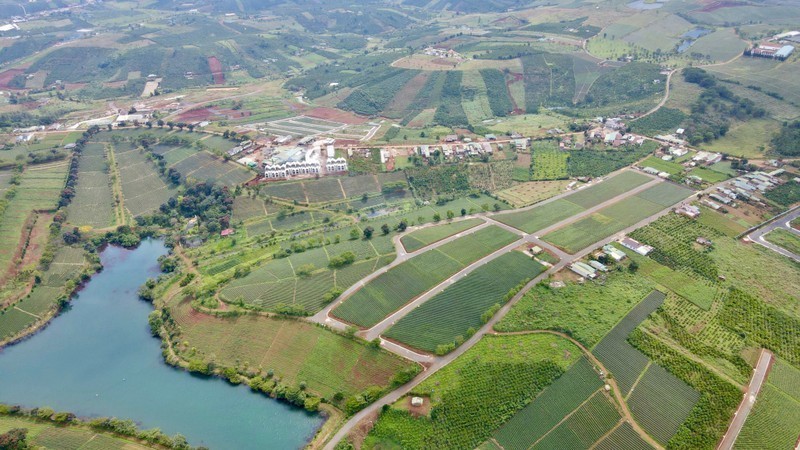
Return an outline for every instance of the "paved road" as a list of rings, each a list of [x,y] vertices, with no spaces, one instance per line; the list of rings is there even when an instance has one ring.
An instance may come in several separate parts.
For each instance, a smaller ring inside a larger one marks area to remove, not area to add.
[[[336,444],[348,434],[360,421],[376,412],[385,405],[394,403],[414,387],[457,358],[462,355],[478,342],[485,334],[493,332],[494,325],[501,320],[520,299],[534,286],[565,267],[573,260],[583,257],[599,247],[615,240],[621,235],[648,224],[669,213],[675,205],[673,205],[647,218],[615,235],[593,244],[571,256],[563,259],[549,269],[532,280],[498,311],[498,313],[483,326],[470,338],[452,352],[441,357],[429,356],[424,361],[425,370],[408,383],[391,392],[352,417],[341,427],[324,448],[328,450],[333,450]],[[381,343],[385,349],[395,352],[399,350],[415,355],[419,358],[425,356],[385,340]],[[542,242],[535,237],[525,237],[533,242]],[[634,195],[633,190],[620,196],[624,198],[630,195]],[[578,220],[576,216],[563,222]],[[559,223],[549,228],[564,226]],[[419,359],[408,358],[421,362]],[[683,201],[691,201],[691,198]],[[407,356],[398,352],[402,356]]]
[[[767,241],[764,236],[773,230],[781,228],[796,234],[800,235],[800,231],[791,227],[790,222],[800,216],[800,205],[794,209],[794,210],[779,218],[770,222],[749,234],[748,238],[752,241],[778,253],[794,260],[800,263],[800,256],[792,252]]]
[[[762,349],[756,368],[742,400],[726,433],[717,448],[717,450],[731,450],[754,405],[763,383],[766,379],[770,369],[773,356],[771,352],[765,349]]]

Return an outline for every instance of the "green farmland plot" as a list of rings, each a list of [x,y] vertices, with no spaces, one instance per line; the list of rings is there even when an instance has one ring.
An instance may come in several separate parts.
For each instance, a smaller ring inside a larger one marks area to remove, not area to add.
[[[664,293],[653,291],[614,327],[597,345],[591,352],[607,367],[616,380],[623,394],[627,394],[650,360],[627,342],[627,337],[642,321],[662,304],[665,298]]]
[[[114,200],[108,173],[109,165],[105,152],[105,147],[99,143],[86,145],[80,155],[78,165],[78,178],[75,188],[75,195],[70,204],[67,211],[69,223],[78,226],[88,225],[97,228],[103,228],[114,225]]]
[[[557,427],[552,430],[542,439],[531,448],[536,449],[548,449],[557,450],[567,448],[590,448],[592,444],[609,432],[621,418],[620,414],[608,398],[601,392],[597,392],[583,405]]]
[[[685,383],[674,376],[657,364],[651,364],[634,388],[627,401],[633,416],[642,427],[661,444],[665,446],[689,415],[701,395]]]
[[[407,252],[413,252],[451,236],[474,227],[484,222],[479,219],[468,219],[460,221],[421,229],[408,234],[401,238],[401,242]]]
[[[432,408],[429,416],[415,417],[396,404],[380,415],[375,427],[371,430],[362,447],[366,449],[392,448],[415,449],[473,449],[490,438],[493,432],[555,380],[579,357],[580,350],[568,341],[558,336],[540,334],[513,336],[484,336],[477,344],[415,388],[411,394],[426,397]]]
[[[129,144],[115,144],[114,149],[115,160],[121,179],[125,207],[134,217],[154,211],[164,203],[177,192],[176,188],[165,183],[159,175],[155,166],[142,151],[133,147]]]
[[[483,324],[481,316],[493,305],[504,303],[504,296],[512,289],[523,281],[534,278],[546,269],[521,252],[513,251],[493,260],[458,281],[423,304],[401,319],[385,333],[385,336],[416,348],[431,351],[437,350],[437,346],[458,342],[458,336],[462,340],[468,336],[469,329],[477,330]]]
[[[485,228],[415,257],[395,267],[376,278],[366,286],[347,299],[333,311],[334,315],[348,322],[364,327],[372,327],[388,315],[413,299],[430,289],[473,262],[515,241],[516,235],[495,226]]]
[[[629,423],[623,423],[611,433],[599,442],[595,448],[598,450],[617,450],[621,449],[632,450],[651,450],[653,447],[642,439]]]
[[[566,415],[580,407],[582,403],[602,387],[603,383],[598,373],[594,371],[591,363],[583,356],[570,369],[529,404],[518,412],[493,434],[494,439],[507,450],[526,450],[540,440],[562,420]]]
[[[633,171],[625,171],[607,180],[583,189],[563,198],[523,211],[499,215],[494,218],[499,221],[528,233],[532,233],[544,229],[596,205],[607,201],[651,180],[652,179]]]
[[[763,387],[751,412],[735,444],[735,448],[739,449],[794,448],[800,430],[800,371],[785,361],[778,359],[773,365],[766,383]]]
[[[686,188],[670,183],[660,183],[660,184],[606,207],[587,217],[546,235],[544,239],[564,249],[569,252],[574,253],[588,246],[641,221],[673,204],[687,197],[692,191]]]

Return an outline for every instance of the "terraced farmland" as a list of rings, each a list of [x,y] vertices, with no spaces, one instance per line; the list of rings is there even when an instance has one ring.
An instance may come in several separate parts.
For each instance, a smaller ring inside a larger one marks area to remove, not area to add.
[[[114,214],[115,203],[108,172],[110,167],[106,155],[105,145],[97,143],[93,143],[85,146],[79,157],[78,168],[78,178],[75,188],[75,195],[70,204],[67,213],[69,223],[78,226],[91,226],[95,228],[104,228],[115,225]]]
[[[516,240],[516,235],[497,227],[488,227],[424,253],[405,262],[380,275],[333,310],[333,314],[346,321],[364,327],[371,327],[389,314],[423,293],[432,288],[471,263]]]
[[[479,219],[470,219],[426,228],[409,233],[401,238],[401,243],[408,253],[415,251],[451,236],[479,225],[484,222]]]
[[[430,299],[401,319],[385,333],[385,336],[416,348],[433,352],[440,345],[447,345],[469,337],[469,329],[476,330],[483,324],[482,315],[495,304],[503,304],[509,291],[526,280],[534,278],[546,269],[521,252],[513,251],[489,262],[458,281]]]
[[[206,182],[224,185],[231,187],[245,182],[251,179],[255,176],[254,172],[237,163],[225,161],[205,151],[200,151],[170,166],[179,172],[184,180],[190,178],[202,182]]]

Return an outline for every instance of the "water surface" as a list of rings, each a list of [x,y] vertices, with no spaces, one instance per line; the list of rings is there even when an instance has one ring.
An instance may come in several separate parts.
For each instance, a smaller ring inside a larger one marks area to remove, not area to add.
[[[70,309],[52,321],[48,327],[23,342],[0,351],[0,402],[31,407],[46,406],[84,416],[112,416],[136,420],[144,428],[159,428],[170,436],[180,432],[194,445],[203,445],[216,449],[287,449],[303,447],[323,421],[321,417],[254,393],[244,386],[235,387],[220,379],[197,377],[166,365],[161,355],[160,341],[150,335],[146,320],[153,306],[137,298],[137,289],[148,278],[158,275],[157,257],[167,252],[160,241],[145,241],[134,251],[111,246],[100,255],[105,269],[92,279],[73,301]]]

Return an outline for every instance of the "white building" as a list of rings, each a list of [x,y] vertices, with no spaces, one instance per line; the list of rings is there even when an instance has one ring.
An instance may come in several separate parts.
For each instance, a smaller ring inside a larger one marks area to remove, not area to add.
[[[348,171],[348,166],[346,158],[329,158],[326,163],[326,171],[329,173],[344,172]]]
[[[318,161],[291,162],[291,161],[284,164],[267,164],[264,168],[264,178],[273,179],[287,178],[292,176],[307,175],[315,175],[320,173],[321,167]]]

